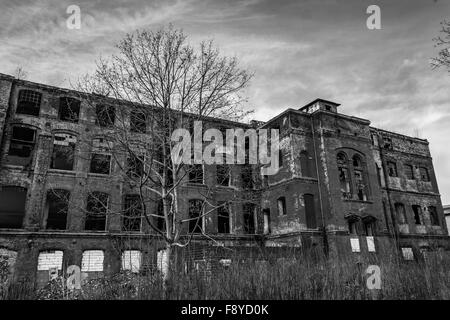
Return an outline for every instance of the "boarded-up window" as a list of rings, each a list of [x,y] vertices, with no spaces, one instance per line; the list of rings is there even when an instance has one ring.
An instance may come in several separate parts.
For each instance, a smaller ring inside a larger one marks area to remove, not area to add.
[[[122,220],[122,231],[141,231],[141,220],[143,213],[143,209],[141,201],[139,195],[127,195],[125,198],[124,214]]]
[[[404,165],[405,175],[408,180],[413,180],[414,178],[414,170],[412,165],[406,164]]]
[[[25,213],[25,208],[27,189],[20,187],[8,186],[0,187],[0,228],[7,228],[18,229],[22,228],[23,220]]]
[[[189,202],[189,213],[188,211],[189,219],[189,233],[201,233],[203,229],[203,219],[202,215],[203,211],[203,200],[195,199],[190,199]]]
[[[315,205],[314,195],[310,194],[304,194],[305,210],[306,220],[306,224],[307,228],[311,228],[312,229],[317,228],[316,214]]]
[[[218,204],[220,205],[217,209],[217,215],[218,233],[223,233],[227,234],[230,233],[230,218],[229,207],[228,203],[222,202]]]
[[[104,256],[104,252],[101,250],[87,250],[83,252],[81,266],[81,271],[86,272],[99,272],[103,271]]]
[[[138,273],[141,267],[142,257],[142,253],[138,250],[125,250],[122,254],[122,270],[128,270],[135,273]]]
[[[76,141],[76,137],[70,134],[61,133],[57,133],[54,137],[54,143],[52,156],[51,167],[53,169],[65,170],[69,170],[69,171],[73,170],[74,162],[74,154]]]
[[[115,110],[114,106],[107,105],[103,105],[99,104],[100,105],[96,105],[96,124],[102,127],[108,127],[113,125],[115,121]]]
[[[249,234],[255,234],[255,220],[254,216],[255,212],[255,204],[251,203],[244,203],[243,206],[244,233]]]
[[[25,114],[35,116],[39,116],[42,95],[38,92],[30,90],[20,90],[19,93],[16,113]]]
[[[402,255],[405,261],[406,260],[410,260],[408,261],[414,260],[414,256],[413,251],[411,247],[403,247],[401,248],[402,252]]]
[[[65,121],[78,122],[80,109],[80,101],[76,99],[68,97],[61,97],[59,101],[59,119]]]
[[[38,271],[46,271],[55,268],[58,270],[62,270],[63,256],[63,251],[57,250],[49,250],[51,251],[46,251],[40,252],[38,259]]]
[[[108,206],[109,195],[105,193],[99,192],[93,192],[88,195],[87,202],[87,210],[85,224],[85,230],[101,231],[105,231],[106,227],[106,218]]]
[[[69,205],[70,192],[65,190],[54,189],[47,192],[47,209],[48,211],[46,225],[46,229],[55,230],[65,230],[67,223],[68,203]]]
[[[11,136],[9,149],[7,157],[7,163],[9,164],[25,166],[31,164],[33,152],[35,145],[36,139],[35,141],[36,131],[26,127],[16,126],[12,127],[12,136]]]

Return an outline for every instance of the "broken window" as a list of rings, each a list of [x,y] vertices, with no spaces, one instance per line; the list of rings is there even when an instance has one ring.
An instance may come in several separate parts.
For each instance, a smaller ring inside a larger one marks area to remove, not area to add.
[[[12,136],[11,136],[9,149],[7,157],[7,163],[9,164],[25,166],[30,165],[32,160],[33,150],[35,146],[36,136],[36,131],[27,127],[17,126],[12,127]]]
[[[414,170],[412,165],[406,164],[404,166],[405,171],[405,175],[408,180],[414,180]]]
[[[216,166],[216,171],[217,183],[222,186],[229,186],[230,182],[230,169],[229,165],[223,164]]]
[[[428,209],[429,214],[430,218],[430,221],[431,225],[439,226],[440,225],[436,207],[432,206],[429,206]]]
[[[122,270],[126,270],[130,271],[134,273],[138,273],[140,271],[141,267],[142,259],[142,255],[141,251],[137,250],[126,250],[124,251],[123,251],[121,259],[122,263]]]
[[[157,203],[156,213],[158,217],[154,218],[156,219],[156,226],[158,230],[164,232],[166,229],[166,223],[164,215],[164,204],[162,199],[160,199]]]
[[[54,136],[54,141],[52,157],[51,162],[51,168],[54,169],[65,170],[69,170],[69,171],[73,170],[74,162],[74,154],[76,141],[76,137],[70,134],[62,133],[56,133]]]
[[[201,164],[193,164],[195,165],[191,165],[188,167],[189,173],[188,171],[189,182],[191,183],[202,184],[204,183],[203,172],[203,165]]]
[[[241,166],[242,170],[241,172],[242,188],[245,189],[253,189],[254,185],[253,180],[253,169],[251,165],[248,165],[246,164]]]
[[[61,97],[59,101],[59,119],[64,121],[68,121],[77,123],[79,118],[80,106],[80,101],[76,99],[68,97]]]
[[[104,254],[103,250],[84,250],[82,256],[81,267],[81,271],[84,272],[102,272],[104,268]]]
[[[352,197],[350,179],[348,167],[348,159],[345,153],[341,152],[340,151],[337,155],[337,161],[339,178],[341,195],[343,199],[351,199]]]
[[[115,110],[114,106],[107,105],[103,105],[99,104],[100,105],[96,105],[96,124],[102,127],[109,127],[113,125],[114,125],[115,119]]]
[[[67,226],[67,217],[69,201],[70,196],[70,192],[66,190],[56,189],[47,191],[47,212],[46,229],[51,230],[65,230]]]
[[[188,211],[189,219],[189,233],[202,233],[203,227],[203,204],[204,206],[203,200],[196,199],[193,199],[189,200],[189,213]]]
[[[91,158],[90,169],[90,173],[103,174],[107,175],[110,174],[111,160],[111,155],[109,151],[111,147],[108,142],[101,138],[93,139],[93,152]]]
[[[38,92],[30,90],[20,90],[19,92],[17,106],[16,113],[30,115],[35,116],[39,116],[40,110],[41,100],[42,94]]]
[[[422,210],[420,206],[418,205],[413,205],[412,207],[414,215],[415,224],[417,225],[421,225],[422,224],[421,213],[422,215]]]
[[[100,192],[93,192],[88,195],[87,202],[85,225],[85,230],[98,231],[105,231],[106,227],[106,219],[108,206],[109,196],[108,194]]]
[[[143,214],[143,207],[139,195],[126,195],[125,198],[124,214],[122,218],[122,231],[141,231],[141,218]]]
[[[251,203],[244,203],[243,206],[244,233],[247,234],[255,234],[255,220],[254,216],[255,212],[255,204]]]
[[[287,214],[286,209],[286,202],[285,197],[281,197],[277,199],[278,212],[279,216],[283,216]]]
[[[300,153],[300,164],[301,168],[302,176],[307,177],[313,177],[312,168],[311,168],[309,156],[307,150],[306,152],[305,150]]]
[[[280,168],[283,167],[283,153],[281,147],[278,151],[278,155],[279,165]]]
[[[363,163],[361,157],[358,155],[354,155],[353,158],[353,162],[355,181],[358,199],[359,200],[363,201],[367,201],[367,188],[368,188],[367,184],[365,171],[363,167]]]
[[[18,229],[22,228],[23,221],[25,213],[25,209],[27,189],[21,187],[9,186],[0,186],[0,228],[5,228]]]
[[[419,167],[420,174],[421,178],[421,180],[426,182],[430,181],[429,173],[427,168],[423,167]]]
[[[317,228],[317,224],[316,213],[314,195],[310,194],[304,194],[303,196],[305,205],[305,209],[306,223],[307,228],[313,229]]]
[[[133,110],[130,114],[130,130],[131,132],[142,133],[146,133],[147,128],[146,121],[146,117],[143,111],[137,110]]]
[[[388,161],[387,164],[388,171],[388,175],[391,177],[398,177],[397,168],[397,167],[396,163],[392,161]]]
[[[374,236],[375,232],[375,226],[376,222],[374,218],[367,218],[363,220],[364,231],[364,235],[369,237]]]
[[[127,176],[133,179],[137,179],[141,178],[144,174],[144,162],[142,161],[143,157],[142,155],[137,155],[133,153],[128,157],[127,162]]]
[[[270,234],[271,232],[271,226],[270,209],[268,208],[264,208],[262,212],[263,212],[264,222],[264,234]]]
[[[395,205],[394,205],[398,224],[407,224],[406,212],[404,204],[400,203],[395,203]]]
[[[222,202],[218,204],[220,205],[217,209],[217,215],[218,233],[223,233],[227,234],[230,233],[230,218],[229,207],[228,203]]]

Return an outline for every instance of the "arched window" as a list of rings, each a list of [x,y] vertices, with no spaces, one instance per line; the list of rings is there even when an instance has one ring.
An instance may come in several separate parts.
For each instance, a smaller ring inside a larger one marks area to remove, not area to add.
[[[340,151],[337,155],[337,162],[339,177],[341,194],[343,199],[351,199],[352,197],[350,178],[348,166],[348,159],[345,153]]]
[[[358,200],[365,201],[367,201],[368,190],[367,177],[361,156],[357,154],[355,154],[352,159],[354,175],[355,179],[355,184]]]

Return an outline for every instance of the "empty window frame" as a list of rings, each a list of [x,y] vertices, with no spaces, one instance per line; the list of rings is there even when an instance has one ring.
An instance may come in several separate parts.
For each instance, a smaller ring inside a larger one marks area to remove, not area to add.
[[[79,118],[80,106],[80,101],[74,98],[66,97],[61,97],[59,100],[59,119],[63,121],[68,121],[77,123]]]
[[[420,206],[418,205],[413,205],[412,207],[414,216],[414,220],[416,225],[419,225],[423,224],[422,219],[422,210]]]
[[[188,167],[188,173],[189,183],[203,184],[204,182],[204,178],[203,165],[201,164],[194,164],[189,166]]]
[[[74,159],[75,145],[77,140],[76,137],[70,134],[62,133],[56,133],[54,136],[53,153],[52,151],[51,168],[53,169],[66,170],[70,171],[73,170],[74,164]]]
[[[357,154],[353,156],[353,168],[355,180],[355,186],[357,193],[358,200],[365,201],[367,201],[368,190],[367,175],[365,171],[364,166],[362,159],[359,155],[358,156]]]
[[[225,202],[218,203],[219,207],[217,209],[217,227],[218,233],[229,234],[230,232],[230,219],[229,204]]]
[[[106,105],[98,104],[100,105],[96,105],[96,124],[102,127],[109,127],[115,124],[115,107],[110,105]]]
[[[419,167],[420,175],[422,181],[429,182],[430,180],[430,178],[429,173],[427,168],[423,167]]]
[[[111,145],[106,141],[102,138],[98,138],[93,140],[93,149],[91,157],[90,169],[90,173],[103,174],[107,175],[110,174],[111,164],[111,155],[109,152]]]
[[[307,151],[306,150],[302,150],[300,154],[300,164],[302,176],[307,177],[312,177],[314,176],[312,170],[311,160],[309,159],[309,155]]]
[[[305,206],[305,212],[306,224],[307,228],[312,229],[318,228],[317,227],[316,209],[314,195],[310,194],[305,194],[303,195]]]
[[[396,163],[392,161],[388,161],[387,163],[388,175],[391,177],[398,177],[397,168],[397,167]]]
[[[412,165],[408,164],[404,164],[404,169],[406,178],[409,180],[413,180],[415,179],[414,174],[414,169]]]
[[[30,165],[31,163],[36,140],[36,131],[32,129],[26,127],[18,126],[12,126],[12,132],[7,159],[7,163],[10,164],[24,166]]]
[[[337,161],[338,171],[340,186],[341,197],[344,199],[352,199],[351,185],[349,172],[348,165],[348,159],[346,154],[340,151],[337,155]]]
[[[189,221],[189,233],[202,233],[203,227],[203,209],[204,201],[199,199],[190,199],[188,205],[189,205],[189,209],[188,215],[190,220]]]
[[[127,232],[132,231],[141,231],[141,223],[143,212],[143,208],[141,200],[139,195],[126,195],[124,203],[124,213],[122,219],[122,230]]]
[[[403,203],[395,203],[395,206],[394,204],[396,215],[398,225],[399,224],[407,224],[407,220],[405,207]]]
[[[25,207],[26,201],[27,189],[21,187],[11,186],[0,186],[0,228],[18,229],[22,228],[24,216],[25,216]]]
[[[264,234],[270,234],[271,232],[271,224],[270,209],[268,208],[266,208],[262,210],[263,214],[264,222]]]
[[[81,271],[84,272],[102,272],[104,269],[104,251],[102,250],[84,250],[82,256],[81,267]]]
[[[56,189],[52,189],[47,192],[47,207],[46,205],[47,212],[46,229],[51,230],[66,230],[67,224],[67,218],[68,208],[70,196],[70,192],[66,190]]]
[[[142,155],[137,155],[133,153],[131,153],[127,159],[127,176],[132,179],[140,179],[144,174],[144,160],[143,162],[144,156]]]
[[[142,133],[146,133],[147,127],[146,120],[146,116],[144,112],[140,110],[132,110],[130,114],[130,130],[131,132]]]
[[[245,189],[253,189],[254,185],[253,174],[253,169],[251,165],[245,164],[241,166],[241,174],[242,188]]]
[[[157,200],[156,211],[156,215],[159,217],[155,217],[156,221],[155,225],[159,231],[164,232],[166,229],[166,223],[164,215],[164,204],[162,199],[161,198],[158,202]]]
[[[430,220],[431,225],[438,226],[440,225],[439,220],[439,218],[436,207],[434,206],[429,206],[428,209]]]
[[[123,251],[121,259],[122,263],[122,270],[125,270],[130,271],[134,273],[138,273],[140,271],[142,262],[142,255],[141,251],[137,250],[127,250]]]
[[[38,268],[37,266],[38,271],[47,271],[51,269],[53,269],[62,270],[63,260],[63,251],[59,250],[46,250],[48,251],[43,251],[39,253],[38,260]]]
[[[230,184],[230,169],[229,165],[223,164],[221,164],[216,166],[216,172],[217,184],[221,186],[229,186]]]
[[[42,94],[38,92],[30,90],[20,90],[18,97],[16,113],[30,115],[35,116],[39,116]]]
[[[88,195],[87,200],[86,214],[85,223],[85,230],[94,231],[105,231],[106,227],[106,221],[108,208],[109,196],[108,194],[101,192],[93,192]]]
[[[279,197],[277,200],[277,204],[278,212],[279,216],[283,216],[287,214],[286,207],[286,202],[285,197]]]
[[[254,218],[255,212],[255,204],[251,203],[244,203],[243,206],[243,213],[244,233],[247,234],[255,234],[255,216]]]
[[[359,221],[357,220],[349,220],[348,222],[349,234],[352,235],[358,235],[359,231],[358,229],[358,225]]]

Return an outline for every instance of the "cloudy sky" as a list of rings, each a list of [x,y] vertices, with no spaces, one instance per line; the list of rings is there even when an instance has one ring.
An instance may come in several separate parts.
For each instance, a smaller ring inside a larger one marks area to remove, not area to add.
[[[227,1],[187,0],[163,1],[141,0],[126,1],[110,0],[69,1],[45,0],[24,1],[0,0],[0,72],[12,74],[19,64],[27,71],[29,80],[70,88],[70,80],[75,80],[79,75],[93,70],[95,59],[100,55],[106,56],[114,52],[113,45],[125,34],[139,28],[154,28],[170,23],[185,30],[193,43],[205,39],[213,38],[225,54],[238,56],[242,66],[254,72],[255,76],[248,90],[249,106],[256,110],[255,119],[266,120],[288,107],[299,107],[318,97],[342,103],[340,112],[370,119],[373,126],[429,139],[443,203],[450,204],[450,75],[444,70],[432,70],[428,61],[438,52],[432,41],[440,29],[439,21],[450,18],[450,1],[446,0],[344,0],[293,0],[289,1],[257,0],[231,0]],[[381,7],[381,30],[369,30],[366,25],[367,16],[366,9],[371,3]],[[68,5],[78,5],[81,10],[81,30],[71,30],[66,27]]]

